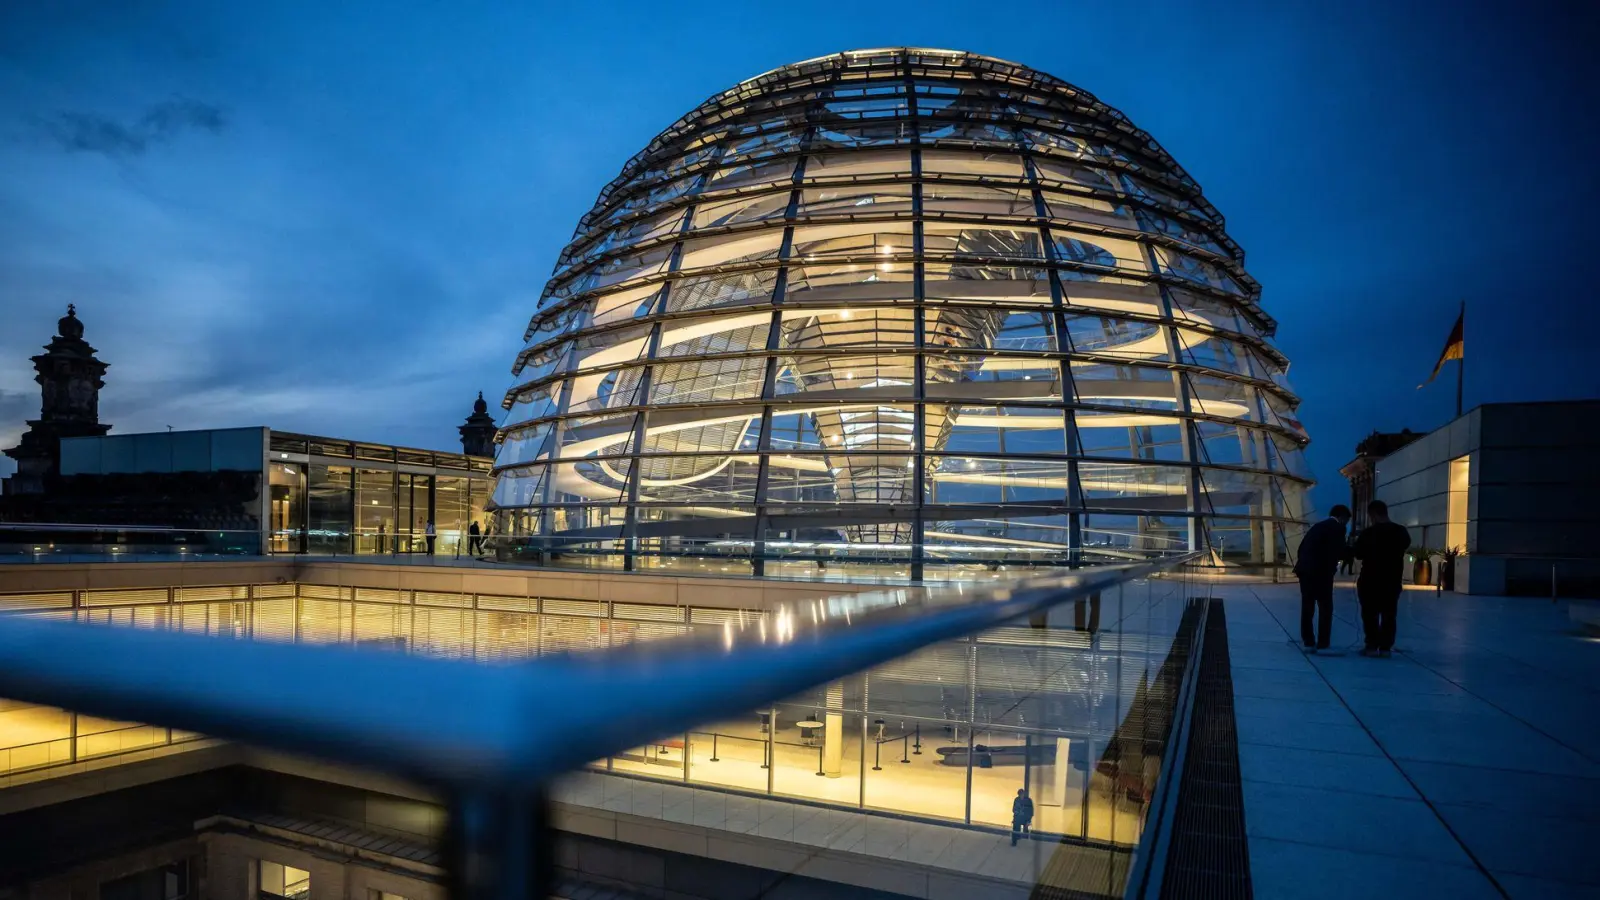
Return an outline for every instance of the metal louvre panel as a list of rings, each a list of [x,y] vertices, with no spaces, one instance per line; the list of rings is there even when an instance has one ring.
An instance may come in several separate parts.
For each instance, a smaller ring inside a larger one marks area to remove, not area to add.
[[[258,584],[254,586],[254,594],[256,598],[292,598],[296,596],[297,585],[293,583],[275,583],[273,584]]]
[[[507,662],[518,661],[533,657],[537,652],[539,616],[526,612],[479,610],[476,614],[476,659],[485,662]]]
[[[165,629],[169,627],[171,606],[140,606],[132,609],[132,625],[139,628],[156,629]]]
[[[168,602],[168,591],[165,587],[146,589],[93,590],[81,592],[83,605],[88,606]]]
[[[609,623],[597,618],[589,618],[561,615],[542,614],[539,618],[539,645],[540,655],[568,652],[589,651],[609,646],[609,634],[606,627]]]
[[[299,607],[299,628],[300,642],[314,644],[347,644],[351,639],[350,603],[336,600],[323,600],[303,598],[298,601]]]
[[[473,604],[473,595],[469,593],[415,591],[411,593],[417,604],[463,608],[470,608]]]
[[[250,604],[246,602],[215,602],[204,604],[207,615],[207,624],[206,633],[211,636],[239,639],[248,638],[250,629]],[[198,605],[187,605],[191,610]]]
[[[541,611],[545,613],[564,617],[577,616],[605,617],[607,613],[607,604],[603,601],[589,601],[554,599],[543,599]]]
[[[347,600],[353,598],[353,588],[310,584],[297,584],[298,597],[328,600]]]
[[[690,607],[690,623],[698,625],[715,625],[730,624],[739,625],[756,622],[766,616],[765,611],[757,610],[733,610]]]
[[[0,594],[0,612],[42,610],[56,608],[70,608],[73,603],[73,592],[67,591],[24,594]]]
[[[256,599],[252,606],[252,639],[284,642],[292,642],[296,640],[297,632],[297,601],[292,598]]]
[[[406,596],[408,592],[399,590],[379,588],[357,587],[354,591],[354,600],[365,603],[379,603],[396,604],[409,602]]]
[[[522,612],[535,613],[539,611],[539,599],[530,597],[516,597],[479,594],[477,598],[477,608],[482,609],[502,610],[512,612]],[[419,598],[422,592],[418,592]]]
[[[410,646],[412,627],[412,610],[408,607],[390,603],[369,603],[357,601],[352,608],[352,641],[357,648],[403,650]]]
[[[614,602],[611,606],[612,618],[670,622],[683,622],[687,619],[685,607],[650,604],[631,604]]]
[[[476,612],[471,610],[419,606],[414,608],[413,627],[410,644],[412,651],[423,655],[446,658],[469,659],[474,656],[474,644],[476,633]]]
[[[173,588],[173,599],[177,602],[213,601],[232,600],[240,601],[250,599],[250,587],[246,585],[221,585],[217,586],[191,587]]]

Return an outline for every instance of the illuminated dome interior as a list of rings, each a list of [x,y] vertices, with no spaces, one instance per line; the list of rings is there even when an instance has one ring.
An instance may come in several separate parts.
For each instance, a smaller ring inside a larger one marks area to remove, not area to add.
[[[1304,512],[1306,439],[1256,282],[1199,186],[1145,133],[1085,91],[1018,65],[962,52],[904,48],[848,52],[782,67],[714,96],[663,132],[604,189],[559,259],[514,365],[496,467],[497,530],[522,552],[595,566],[646,568],[713,562],[718,569],[804,575],[833,565],[917,577],[956,577],[1006,566],[1104,562],[1201,548],[1222,564],[1278,564]]]

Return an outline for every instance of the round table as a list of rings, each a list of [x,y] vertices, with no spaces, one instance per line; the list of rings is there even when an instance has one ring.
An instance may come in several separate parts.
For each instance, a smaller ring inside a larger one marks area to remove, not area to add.
[[[801,728],[801,737],[802,741],[808,744],[816,740],[816,729],[824,728],[824,723],[813,719],[807,719],[795,723],[796,727]]]

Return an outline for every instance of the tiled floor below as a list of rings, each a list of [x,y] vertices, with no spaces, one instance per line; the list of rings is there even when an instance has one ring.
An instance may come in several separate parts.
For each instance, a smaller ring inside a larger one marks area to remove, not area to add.
[[[1396,655],[1389,659],[1361,658],[1359,612],[1352,587],[1337,589],[1334,649],[1347,648],[1343,655],[1305,655],[1298,646],[1299,598],[1293,584],[1218,587],[1226,599],[1253,883],[1257,899],[1386,896],[1414,898],[1600,898],[1600,738],[1600,641],[1574,632],[1564,605],[1533,599],[1483,598],[1409,590],[1402,599]]]

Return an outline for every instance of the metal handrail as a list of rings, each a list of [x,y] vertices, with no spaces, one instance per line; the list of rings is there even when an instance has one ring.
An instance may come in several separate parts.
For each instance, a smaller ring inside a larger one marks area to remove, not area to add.
[[[681,638],[628,645],[608,652],[549,657],[509,667],[368,652],[346,648],[238,642],[195,635],[13,617],[0,620],[0,695],[115,719],[148,722],[382,772],[436,786],[452,799],[448,848],[457,898],[541,896],[551,862],[538,844],[546,829],[543,786],[555,776],[624,749],[743,712],[913,652],[931,644],[971,634],[1192,561],[1199,553],[1142,563],[1089,568],[1002,586],[907,589],[792,603],[757,621]]]

